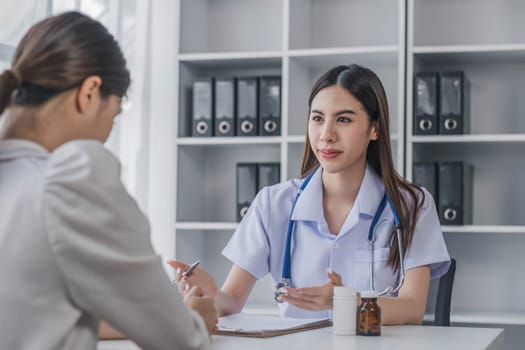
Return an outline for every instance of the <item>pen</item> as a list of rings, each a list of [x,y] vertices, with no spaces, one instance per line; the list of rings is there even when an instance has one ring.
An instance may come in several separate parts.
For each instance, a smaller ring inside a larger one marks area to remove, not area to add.
[[[188,277],[192,274],[195,269],[200,263],[199,259],[198,261],[194,262],[186,271],[182,273],[182,277]]]
[[[188,277],[192,274],[195,269],[200,263],[199,259],[198,261],[197,261],[190,265],[188,269],[182,273],[182,277]],[[174,280],[170,283],[176,286],[177,282],[178,281]]]

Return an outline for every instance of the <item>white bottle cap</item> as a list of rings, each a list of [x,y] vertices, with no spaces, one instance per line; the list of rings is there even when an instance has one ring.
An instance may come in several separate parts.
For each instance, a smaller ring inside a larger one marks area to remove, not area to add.
[[[357,293],[355,289],[351,287],[338,286],[334,286],[334,297],[356,297]]]
[[[360,293],[361,297],[362,298],[378,298],[378,292],[374,291],[363,291]]]

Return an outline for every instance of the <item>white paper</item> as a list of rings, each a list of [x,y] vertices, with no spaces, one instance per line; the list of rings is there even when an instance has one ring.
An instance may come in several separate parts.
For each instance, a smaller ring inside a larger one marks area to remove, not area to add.
[[[238,313],[236,314],[220,317],[219,318],[219,330],[237,330],[246,332],[266,330],[286,330],[308,325],[314,323],[325,320],[327,318],[306,318],[302,319],[281,317],[272,315],[263,315],[243,313]]]

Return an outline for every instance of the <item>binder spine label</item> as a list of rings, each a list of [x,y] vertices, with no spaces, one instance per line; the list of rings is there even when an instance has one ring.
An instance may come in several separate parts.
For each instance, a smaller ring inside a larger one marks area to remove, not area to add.
[[[270,136],[279,135],[281,131],[281,78],[277,76],[273,77],[268,76],[260,78],[259,93],[259,133],[263,136]]]
[[[234,79],[217,79],[215,82],[215,136],[235,136],[235,130],[234,117],[235,115],[235,102],[234,98],[235,94],[235,83]]]
[[[439,181],[439,212],[440,220],[443,225],[463,225],[464,221],[464,201],[463,195],[464,191],[463,162],[441,162],[439,166],[438,183]]]
[[[464,85],[465,85],[463,72],[443,72],[440,76],[440,105],[439,128],[439,134],[463,134],[464,130],[464,121],[465,117],[464,112],[464,102],[465,90]]]
[[[438,186],[437,163],[433,162],[418,162],[413,164],[413,182],[417,185],[425,188],[429,192],[437,206],[438,204],[438,194],[437,190]]]
[[[417,73],[415,77],[414,88],[414,120],[413,131],[415,135],[422,135],[437,134],[438,130],[438,77],[437,73],[430,73]]]
[[[257,163],[238,163],[236,171],[237,177],[237,186],[236,184],[237,192],[237,220],[240,222],[247,212],[252,201],[255,198],[257,190]]]
[[[237,78],[237,97],[236,101],[237,111],[237,121],[236,134],[239,136],[256,136],[258,133],[258,122],[257,124],[258,112],[257,100],[258,94],[258,79],[254,77],[250,78]]]
[[[213,136],[213,79],[203,81],[195,81],[193,85],[192,108],[193,106],[192,119],[192,136]]]
[[[259,191],[266,186],[270,186],[276,184],[280,182],[280,163],[259,163],[258,166],[258,176],[257,180],[258,184],[257,187]]]

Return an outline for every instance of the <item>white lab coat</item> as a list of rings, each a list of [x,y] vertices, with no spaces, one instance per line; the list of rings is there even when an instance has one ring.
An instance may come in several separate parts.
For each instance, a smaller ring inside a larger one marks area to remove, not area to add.
[[[330,268],[341,275],[343,284],[354,288],[359,291],[370,290],[370,256],[368,236],[370,225],[385,191],[383,181],[368,165],[353,207],[338,233],[330,233],[324,215],[322,195],[322,168],[318,168],[297,201],[292,217],[295,222],[291,251],[291,267],[292,287],[307,287],[325,284],[327,280],[326,269]],[[275,283],[281,280],[284,250],[290,213],[295,196],[303,180],[294,179],[262,189],[251,204],[250,208],[223,252],[228,259],[258,278],[270,273]],[[406,253],[404,261],[405,270],[424,265],[430,265],[432,278],[438,278],[448,270],[450,259],[444,240],[434,202],[430,194],[425,190],[425,199],[418,217],[411,246]],[[381,291],[388,287],[396,287],[398,276],[387,263],[390,246],[390,239],[393,228],[393,215],[387,204],[375,228],[374,261],[375,289]],[[311,311],[300,309],[288,303],[283,303],[278,305],[284,316],[301,318],[316,317],[331,317],[331,310]]]
[[[146,349],[200,349],[209,347],[209,339],[203,319],[197,313],[186,308],[164,272],[161,260],[154,252],[150,243],[148,221],[124,188],[120,180],[120,166],[118,160],[107,151],[100,142],[92,140],[80,140],[68,142],[50,153],[38,144],[23,140],[0,140],[0,349],[95,349],[99,320],[104,319],[129,336],[140,346]]]

